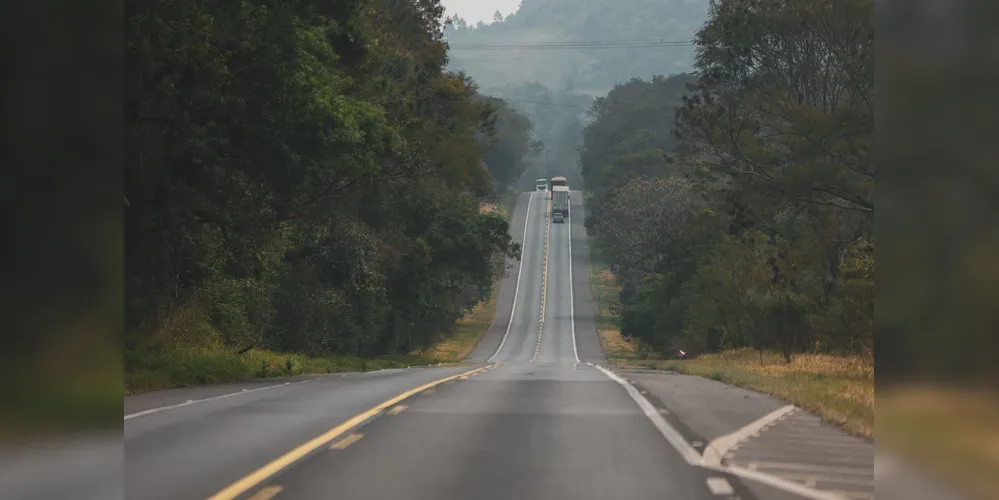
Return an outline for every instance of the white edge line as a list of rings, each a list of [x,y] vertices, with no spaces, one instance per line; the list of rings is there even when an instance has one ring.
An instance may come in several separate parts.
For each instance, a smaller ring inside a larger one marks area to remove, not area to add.
[[[128,420],[134,418],[162,411],[178,408],[204,402],[222,399],[244,394],[290,385],[293,382],[286,382],[286,383],[235,392],[213,397],[196,400],[189,400],[183,403],[160,407],[146,410],[126,415],[124,415],[124,420]],[[309,382],[309,380],[296,382],[295,383]]]
[[[576,363],[580,363],[580,359],[578,353],[576,341],[576,335],[574,325],[574,293],[572,277],[573,276],[572,265],[572,247],[571,243],[572,233],[571,228],[572,222],[570,219],[568,231],[569,241],[568,247],[569,257],[569,281],[570,291],[569,295],[570,301],[570,319],[573,349]],[[567,205],[569,204],[567,196]]]
[[[642,396],[636,388],[614,373],[599,365],[592,365],[607,376],[625,388],[630,396],[638,405],[647,417],[668,441],[690,465],[700,465],[701,455],[685,441],[678,431],[668,424],[658,411],[646,398]]]
[[[490,363],[499,353],[503,347],[508,337],[513,323],[520,283],[524,260],[524,252],[526,248],[526,239],[530,220],[529,216],[534,194],[538,191],[534,190],[529,196],[528,207],[525,216],[525,226],[521,246],[522,252],[518,272],[515,288],[510,317],[506,331],[499,345],[496,350],[485,362]]]
[[[731,465],[711,465],[703,463],[701,455],[683,439],[679,432],[667,423],[647,399],[633,386],[616,374],[597,364],[587,363],[599,370],[626,389],[628,393],[667,440],[681,455],[690,465],[699,466],[705,469],[731,474],[739,477],[763,483],[812,500],[849,500],[844,497],[830,492],[822,491],[806,487],[798,483],[765,473]],[[787,412],[786,406],[777,411]]]
[[[729,434],[718,437],[711,441],[705,449],[703,456],[701,460],[701,464],[707,466],[719,466],[726,453],[734,446],[744,439],[760,430],[768,424],[787,414],[795,409],[795,405],[786,405],[735,431]]]
[[[711,466],[703,465],[704,468],[734,475],[746,479],[766,484],[774,487],[812,500],[849,500],[845,497],[830,492],[813,489],[792,481],[768,474],[735,466]]]

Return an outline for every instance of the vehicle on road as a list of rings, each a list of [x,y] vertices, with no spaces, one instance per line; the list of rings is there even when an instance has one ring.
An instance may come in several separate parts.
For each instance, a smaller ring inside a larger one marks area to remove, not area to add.
[[[553,220],[555,215],[558,214],[563,217],[569,217],[569,190],[567,186],[555,186],[552,188],[551,203],[551,208]]]
[[[562,214],[560,213],[554,213],[553,218],[553,222],[556,223],[564,223],[564,218]]]
[[[563,186],[567,187],[567,181],[565,177],[561,176],[557,176],[552,178],[549,184],[549,191],[553,191],[555,187],[559,186]]]
[[[536,182],[536,190],[539,191],[547,191],[548,189],[548,180],[543,178],[541,179],[537,179]]]

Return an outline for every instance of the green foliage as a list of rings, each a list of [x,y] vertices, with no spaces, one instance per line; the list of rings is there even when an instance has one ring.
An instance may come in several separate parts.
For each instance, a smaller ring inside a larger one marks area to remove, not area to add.
[[[525,115],[499,98],[492,97],[485,100],[492,109],[491,117],[481,143],[484,151],[483,159],[492,176],[497,188],[501,190],[520,178],[527,168],[529,158],[537,154],[542,146],[540,142],[532,138],[532,130],[534,123]]]
[[[799,352],[854,353],[872,356],[874,259],[871,232],[873,216],[873,166],[870,153],[873,137],[870,2],[831,0],[782,6],[759,0],[725,0],[712,4],[710,20],[698,34],[697,78],[685,75],[622,84],[594,102],[581,156],[582,172],[593,189],[587,199],[591,216],[587,223],[603,255],[611,261],[622,289],[622,332],[667,353],[680,349],[694,353],[736,348],[779,351],[787,363]]]
[[[126,48],[129,72],[126,90],[126,345],[131,351],[179,363],[166,378],[180,380],[204,367],[217,381],[245,378],[247,373],[300,373],[304,360],[289,357],[267,366],[231,360],[231,351],[251,346],[318,357],[334,355],[369,356],[410,352],[431,345],[474,305],[487,297],[504,258],[515,253],[503,217],[479,212],[480,201],[495,194],[492,178],[500,185],[518,174],[531,150],[529,121],[509,108],[486,102],[468,76],[447,72],[439,1],[349,0],[345,2],[278,4],[257,1],[214,3],[134,0],[126,3]],[[203,349],[204,355],[170,357],[183,349]],[[135,354],[128,369],[138,369],[143,356]]]
[[[624,84],[617,85],[605,96],[597,98],[589,111],[593,121],[584,129],[579,163],[593,199],[588,215],[595,220],[599,218],[603,209],[617,189],[640,177],[668,177],[676,173],[676,169],[666,161],[665,153],[673,151],[676,147],[674,136],[673,118],[680,106],[688,84],[695,81],[691,75],[682,74],[665,78],[657,75],[650,81],[633,79]],[[587,228],[597,229],[590,223]]]

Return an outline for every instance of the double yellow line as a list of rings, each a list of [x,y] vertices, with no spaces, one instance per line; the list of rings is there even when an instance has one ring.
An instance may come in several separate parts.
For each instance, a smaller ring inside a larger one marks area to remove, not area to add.
[[[209,498],[209,500],[229,500],[234,499],[262,483],[272,476],[314,451],[322,447],[361,424],[398,403],[414,395],[449,381],[460,378],[466,378],[487,369],[499,366],[499,364],[493,364],[462,373],[433,381],[400,394],[366,411],[355,416],[315,438],[299,446],[273,461],[267,464],[225,488]]]
[[[545,255],[543,269],[542,301],[541,305],[538,338],[536,349],[531,361],[533,363],[535,362],[540,350],[545,314],[547,291],[547,284],[549,253],[549,248],[551,221],[551,199],[549,196],[546,212],[546,222]]]

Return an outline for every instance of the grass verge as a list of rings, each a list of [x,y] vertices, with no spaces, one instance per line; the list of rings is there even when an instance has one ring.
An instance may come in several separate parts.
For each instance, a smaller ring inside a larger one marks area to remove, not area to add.
[[[194,347],[146,352],[126,353],[125,395],[170,388],[307,374],[369,371],[390,368],[404,368],[408,366],[432,364],[440,361],[418,356],[388,356],[373,358],[364,358],[349,356],[311,357],[300,354],[291,354],[260,350],[252,350],[241,355],[220,348],[206,347]]]
[[[695,359],[662,361],[646,360],[626,363],[657,369],[662,369],[709,378],[728,384],[768,394],[822,416],[828,421],[839,425],[852,434],[870,438],[874,428],[874,365],[857,358],[807,354],[798,354],[790,364],[785,364],[780,354],[771,352],[762,353],[749,349],[702,355]]]
[[[803,354],[798,354],[790,365],[785,363],[778,353],[761,353],[751,350],[740,350],[704,355],[692,360],[673,361],[650,359],[658,356],[642,344],[621,335],[618,318],[610,313],[610,305],[616,300],[620,289],[607,266],[591,265],[591,289],[594,300],[598,334],[606,356],[611,364],[636,366],[667,370],[714,379],[724,383],[769,394],[817,414],[856,435],[872,437],[874,425],[874,379],[873,364],[856,358]]]
[[[954,484],[962,485],[965,493],[972,497],[999,498],[999,477],[995,473],[999,468],[999,398],[994,392],[952,387],[913,386],[881,390],[878,399],[879,409],[877,417],[879,447],[911,458],[941,477],[951,478]]]
[[[599,265],[591,261],[590,270],[590,286],[595,311],[596,325],[601,346],[609,362],[613,364],[624,364],[643,358],[641,346],[636,342],[622,336],[619,324],[619,318],[610,312],[611,305],[616,301],[620,291],[620,286],[616,283],[615,279],[608,266]]]
[[[420,355],[427,359],[439,360],[443,362],[457,362],[468,356],[472,351],[492,324],[496,309],[496,300],[499,288],[498,283],[493,288],[492,295],[488,301],[481,303],[463,318],[456,322],[454,333],[446,340],[433,346]]]

